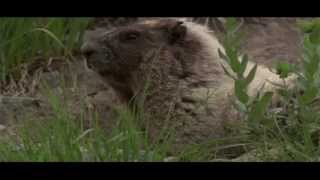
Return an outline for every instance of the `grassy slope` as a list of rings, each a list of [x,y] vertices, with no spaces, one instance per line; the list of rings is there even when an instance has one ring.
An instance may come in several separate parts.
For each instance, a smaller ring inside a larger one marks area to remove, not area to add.
[[[0,143],[0,161],[161,161],[166,158],[165,149],[168,144],[149,144],[146,136],[134,126],[135,117],[124,109],[120,109],[119,125],[109,138],[98,125],[90,129],[85,129],[68,115],[68,111],[60,108],[59,103],[54,96],[48,95],[51,100],[51,104],[55,111],[55,118],[50,120],[45,123],[37,121],[28,121],[20,127],[18,138],[9,136],[2,137]],[[293,92],[284,88],[280,89],[282,97],[282,104],[280,113],[267,112],[268,95],[255,101],[246,101],[244,97],[245,87],[238,96],[245,117],[249,121],[248,126],[239,132],[248,137],[248,140],[259,154],[259,158],[263,160],[302,161],[317,161],[319,156],[319,133],[320,125],[319,112],[312,103],[317,100],[319,92],[318,67],[320,59],[318,48],[320,34],[315,22],[304,26],[306,32],[312,32],[305,36],[305,53],[304,64],[296,72],[286,65],[279,65],[279,69],[284,77],[289,72],[301,75],[299,90],[306,91],[303,95],[293,98]],[[14,68],[22,62],[36,56],[48,56],[56,54],[67,55],[71,49],[78,48],[80,44],[81,30],[87,24],[87,19],[53,18],[46,19],[40,18],[2,18],[0,22],[0,37],[2,41],[0,45],[0,76],[3,80],[8,73],[12,73]],[[180,159],[185,161],[208,160],[212,158],[205,150],[196,147],[181,154]],[[233,29],[231,23],[229,28]]]

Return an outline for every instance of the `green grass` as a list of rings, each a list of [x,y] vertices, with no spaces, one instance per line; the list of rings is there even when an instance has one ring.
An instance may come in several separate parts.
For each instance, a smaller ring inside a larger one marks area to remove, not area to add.
[[[119,110],[118,127],[109,135],[101,128],[97,119],[92,127],[85,129],[83,119],[73,119],[67,109],[60,107],[63,107],[58,97],[49,92],[49,100],[55,115],[50,119],[45,119],[41,120],[35,119],[31,119],[20,125],[17,129],[17,135],[7,137],[1,139],[0,148],[0,161],[34,161],[38,162],[49,161],[134,161],[157,161],[165,156],[160,153],[149,150],[147,145],[145,136],[135,128],[132,122],[134,116],[123,108]],[[145,153],[143,153],[142,149],[145,149]]]
[[[0,47],[0,80],[4,80],[9,73],[19,73],[19,65],[24,62],[32,60],[39,57],[46,58],[55,55],[70,55],[71,50],[79,48],[81,43],[81,39],[83,31],[88,24],[89,18],[0,18],[0,40],[1,38]]]
[[[84,128],[84,118],[76,119],[71,116],[69,110],[64,107],[60,99],[49,90],[48,97],[50,104],[54,113],[53,117],[45,119],[27,119],[22,123],[16,126],[13,134],[0,137],[0,161],[45,162],[97,162],[101,161],[126,162],[133,162],[142,161],[146,162],[163,161],[168,157],[167,150],[170,146],[170,142],[158,143],[150,143],[148,136],[137,127],[137,122],[141,117],[133,114],[125,107],[120,107],[116,108],[118,115],[116,121],[118,123],[112,132],[106,133],[100,124],[101,122],[93,112],[94,122],[90,128]],[[195,147],[184,152],[179,155],[175,156],[176,160],[187,161],[192,161],[207,160],[208,154],[202,149]]]

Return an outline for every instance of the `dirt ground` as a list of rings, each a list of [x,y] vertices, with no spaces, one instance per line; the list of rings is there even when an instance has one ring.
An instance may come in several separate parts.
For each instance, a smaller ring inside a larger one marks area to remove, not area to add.
[[[300,62],[300,58],[302,54],[302,47],[303,37],[301,33],[296,25],[296,18],[264,18],[259,21],[254,23],[250,23],[244,24],[242,29],[246,34],[242,46],[244,52],[248,54],[251,60],[258,62],[260,64],[264,64],[268,66],[272,66],[275,62],[284,61],[289,63],[296,64]]]

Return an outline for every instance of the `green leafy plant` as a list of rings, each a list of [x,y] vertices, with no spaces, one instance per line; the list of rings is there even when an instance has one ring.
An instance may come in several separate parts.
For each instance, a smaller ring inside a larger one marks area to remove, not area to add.
[[[239,48],[241,36],[237,34],[238,24],[235,18],[227,18],[226,26],[227,30],[223,44],[225,48],[225,54],[219,50],[220,57],[224,59],[230,67],[230,68],[222,66],[226,74],[231,77],[234,81],[234,91],[236,98],[236,104],[240,110],[244,113],[249,125],[252,127],[252,130],[257,129],[261,123],[266,120],[265,113],[268,106],[271,100],[273,93],[271,92],[267,92],[259,97],[255,98],[249,97],[248,92],[248,87],[253,80],[258,67],[257,64],[250,70],[246,77],[245,74],[249,60],[247,55],[240,56]],[[229,72],[228,68],[233,72]]]
[[[319,19],[308,21],[301,21],[299,24],[304,34],[303,46],[304,50],[301,66],[293,65],[283,62],[277,63],[275,69],[280,78],[284,79],[293,74],[298,77],[294,88],[289,89],[287,84],[279,85],[276,92],[267,92],[256,97],[249,97],[247,93],[247,88],[255,74],[256,66],[251,69],[247,77],[242,76],[246,68],[247,60],[246,54],[240,58],[237,44],[234,46],[232,42],[237,40],[234,30],[237,26],[234,20],[229,20],[229,27],[224,44],[226,49],[226,55],[220,52],[220,56],[226,60],[232,72],[227,72],[227,67],[224,68],[227,74],[233,78],[235,82],[235,88],[236,103],[240,112],[244,113],[244,118],[248,125],[248,131],[243,131],[249,135],[249,140],[255,144],[255,149],[260,152],[259,158],[265,160],[302,161],[314,161],[318,160],[320,150],[319,145],[320,130],[319,107],[319,77],[320,23]],[[278,107],[269,108],[272,97],[276,93],[279,97]]]

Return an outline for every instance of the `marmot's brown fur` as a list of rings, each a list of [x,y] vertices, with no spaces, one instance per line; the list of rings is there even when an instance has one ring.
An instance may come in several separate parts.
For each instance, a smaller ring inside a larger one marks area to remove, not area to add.
[[[133,96],[137,103],[143,101],[143,109],[145,113],[145,124],[152,139],[157,139],[162,129],[166,131],[173,130],[175,148],[180,149],[186,145],[202,143],[226,136],[225,124],[240,120],[238,113],[233,107],[229,96],[233,94],[233,80],[226,75],[220,64],[225,62],[218,55],[218,47],[223,51],[223,48],[215,37],[206,27],[190,22],[173,19],[155,19],[153,20],[145,20],[129,25],[105,31],[98,31],[88,32],[82,49],[88,60],[88,64],[106,80],[117,92],[122,99],[128,103]],[[268,79],[274,82],[280,82],[277,76],[264,67],[259,66],[255,77],[249,89],[249,94],[254,95]],[[273,89],[272,85],[267,83],[266,88]],[[254,63],[249,63],[249,70],[253,67]]]

